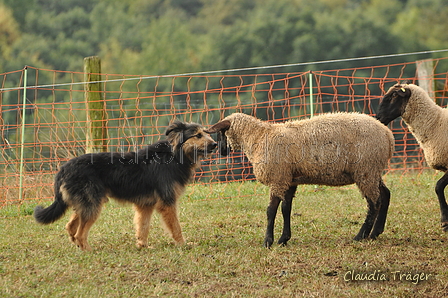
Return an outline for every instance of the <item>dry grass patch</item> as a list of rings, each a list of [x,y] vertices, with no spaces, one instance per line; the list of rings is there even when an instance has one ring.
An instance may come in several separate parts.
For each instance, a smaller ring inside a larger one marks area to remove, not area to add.
[[[180,204],[180,220],[188,244],[184,246],[173,246],[160,226],[157,216],[153,219],[150,234],[150,248],[139,250],[135,247],[132,207],[109,203],[92,229],[89,239],[94,252],[83,253],[69,242],[64,226],[68,219],[68,214],[61,220],[49,226],[37,225],[28,211],[34,206],[23,206],[20,213],[3,208],[0,212],[0,296],[21,297],[91,297],[95,296],[114,297],[159,296],[194,297],[212,296],[221,297],[275,296],[318,297],[445,297],[448,288],[447,237],[440,228],[438,203],[433,189],[438,176],[430,172],[420,175],[408,175],[388,174],[385,182],[390,188],[392,195],[386,231],[375,241],[355,242],[351,240],[358,230],[365,216],[366,206],[355,187],[332,188],[300,187],[293,203],[292,238],[286,247],[273,246],[270,251],[262,246],[265,230],[268,189],[257,182],[235,183],[210,187],[196,185],[187,191]],[[413,278],[417,274],[430,274],[429,280],[406,280],[408,271]],[[356,281],[356,273],[360,277],[374,274],[376,280]],[[281,234],[281,216],[277,216],[276,236]],[[210,199],[210,193],[217,194],[215,199]],[[406,275],[401,278],[397,275],[397,271]],[[381,281],[381,273],[388,279]]]

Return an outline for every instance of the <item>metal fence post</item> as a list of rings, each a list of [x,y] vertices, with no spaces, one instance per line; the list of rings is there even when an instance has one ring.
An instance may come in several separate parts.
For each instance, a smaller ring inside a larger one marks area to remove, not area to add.
[[[314,107],[313,90],[313,75],[312,71],[309,71],[309,87],[310,91],[309,95],[310,111],[310,117],[311,119],[314,115]]]
[[[24,148],[25,136],[26,114],[26,102],[27,80],[27,66],[25,66],[23,76],[24,76],[23,83],[23,92],[22,113],[21,134],[20,160],[19,173],[19,202],[22,202],[23,196],[23,182],[24,160]]]

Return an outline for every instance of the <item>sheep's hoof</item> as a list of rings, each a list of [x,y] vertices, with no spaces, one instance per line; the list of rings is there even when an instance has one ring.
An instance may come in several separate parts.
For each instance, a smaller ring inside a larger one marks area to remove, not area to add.
[[[284,237],[286,238],[281,237],[278,241],[278,244],[282,246],[286,246],[289,239],[291,238],[287,237],[289,238]]]
[[[353,239],[355,241],[361,241],[366,238],[362,235],[358,235],[360,234],[356,235]]]
[[[361,229],[357,235],[353,238],[353,240],[358,241],[365,240],[363,239],[369,238],[369,234],[371,234],[365,230],[367,229],[362,228]]]
[[[270,249],[272,245],[273,241],[272,239],[265,239],[264,243],[264,247]]]
[[[441,225],[444,232],[448,232],[448,222],[442,222],[442,224]]]

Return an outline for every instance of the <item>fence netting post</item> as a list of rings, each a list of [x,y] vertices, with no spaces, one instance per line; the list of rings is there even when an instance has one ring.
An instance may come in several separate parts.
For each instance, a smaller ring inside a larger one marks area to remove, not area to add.
[[[23,195],[23,183],[24,161],[24,148],[25,136],[26,114],[26,99],[27,93],[26,95],[27,87],[27,66],[24,67],[23,78],[23,92],[22,113],[21,134],[20,158],[19,173],[19,202],[22,203]]]
[[[314,115],[314,107],[313,90],[313,75],[312,71],[309,71],[309,87],[310,91],[309,94],[310,112],[310,117],[311,119]]]
[[[100,58],[96,56],[84,58],[84,70],[85,92],[87,111],[86,149],[86,153],[103,152],[107,151],[107,138],[106,115],[101,77],[101,65]]]

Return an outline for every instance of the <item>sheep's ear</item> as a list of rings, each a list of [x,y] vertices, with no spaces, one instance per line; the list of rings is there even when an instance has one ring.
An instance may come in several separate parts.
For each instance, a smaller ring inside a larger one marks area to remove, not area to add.
[[[410,93],[410,89],[405,87],[406,86],[401,86],[401,87],[399,86],[396,91],[399,96],[402,97],[409,97],[411,92]]]
[[[204,131],[208,133],[210,133],[208,134],[215,133],[222,131],[227,131],[230,127],[231,123],[229,120],[225,120],[217,123],[207,130]]]

